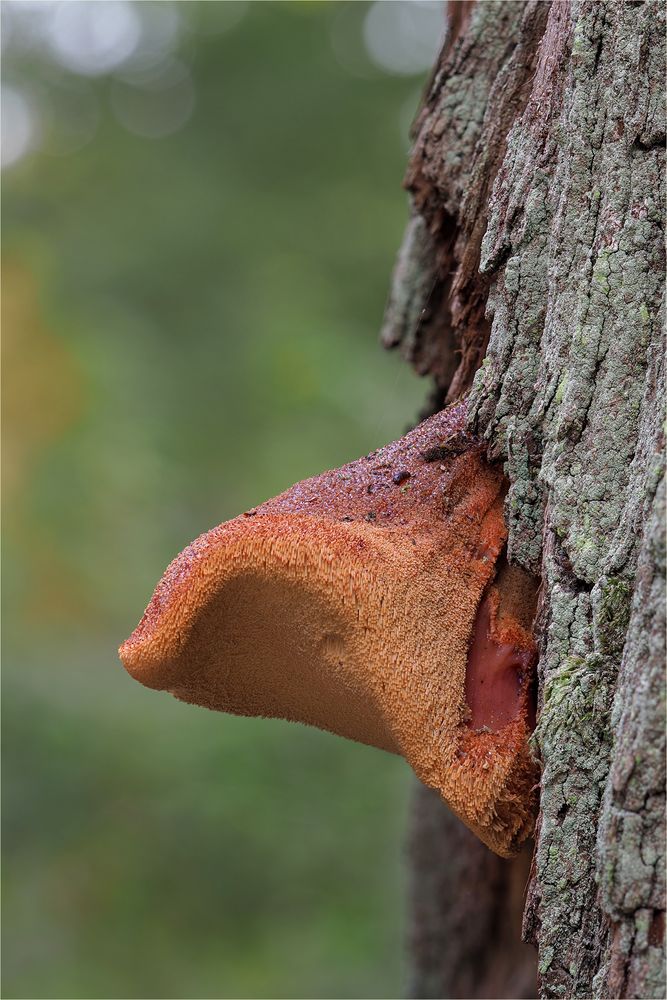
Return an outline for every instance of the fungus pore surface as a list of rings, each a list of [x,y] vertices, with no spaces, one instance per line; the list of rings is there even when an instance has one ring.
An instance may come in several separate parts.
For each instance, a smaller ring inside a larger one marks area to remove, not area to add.
[[[506,530],[502,513],[505,485],[501,471],[487,463],[481,445],[466,433],[464,404],[457,404],[423,422],[405,437],[357,461],[298,484],[285,493],[197,538],[167,569],[139,625],[119,651],[128,673],[148,687],[166,690],[181,700],[234,714],[285,718],[306,723],[403,756],[424,783],[437,789],[453,810],[491,849],[504,856],[513,855],[532,831],[536,807],[536,770],[527,742],[534,720],[531,688],[537,651],[531,635],[535,588],[530,577],[504,561]]]

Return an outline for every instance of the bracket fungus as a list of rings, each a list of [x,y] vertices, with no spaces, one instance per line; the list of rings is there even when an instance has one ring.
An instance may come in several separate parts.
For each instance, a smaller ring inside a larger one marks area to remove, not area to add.
[[[531,633],[535,602],[534,580],[506,562],[503,504],[507,484],[500,470],[487,462],[481,445],[465,431],[465,403],[433,415],[401,439],[357,461],[298,484],[281,495],[199,537],[170,564],[136,630],[119,649],[128,673],[148,687],[167,691],[183,701],[234,714],[292,719],[404,756],[423,783],[436,789],[457,815],[493,852],[511,857],[532,832],[536,806],[536,769],[527,741],[534,723],[533,684],[536,649]]]

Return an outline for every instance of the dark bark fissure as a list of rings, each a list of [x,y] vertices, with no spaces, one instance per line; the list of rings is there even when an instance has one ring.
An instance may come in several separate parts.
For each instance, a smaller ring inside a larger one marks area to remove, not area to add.
[[[435,792],[422,786],[416,786],[409,854],[412,871],[412,920],[410,940],[414,974],[410,986],[410,995],[433,998],[445,996],[470,1000],[507,996],[519,999],[534,997],[536,965],[534,948],[521,942],[519,930],[530,865],[530,850],[526,850],[514,863],[503,862],[485,848],[448,810]]]

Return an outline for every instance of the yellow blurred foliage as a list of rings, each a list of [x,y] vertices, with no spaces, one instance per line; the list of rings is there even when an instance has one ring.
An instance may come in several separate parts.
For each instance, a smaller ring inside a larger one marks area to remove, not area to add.
[[[2,463],[4,500],[10,511],[20,507],[22,494],[27,487],[36,460],[47,446],[62,435],[82,413],[84,397],[82,375],[71,352],[43,322],[39,302],[39,293],[34,275],[17,259],[2,261],[2,353],[3,367],[2,418],[3,448]]]
[[[27,266],[17,259],[6,259],[2,265],[2,460],[5,537],[20,555],[23,588],[15,610],[27,624],[53,620],[67,621],[78,615],[85,602],[84,590],[67,564],[67,539],[54,539],[48,525],[30,516],[30,492],[40,459],[82,415],[85,401],[84,376],[71,351],[43,321],[38,282]]]

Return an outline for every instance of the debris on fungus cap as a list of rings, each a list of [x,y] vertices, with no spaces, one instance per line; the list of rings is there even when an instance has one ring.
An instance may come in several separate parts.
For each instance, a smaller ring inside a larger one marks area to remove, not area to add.
[[[136,630],[119,650],[128,673],[148,687],[167,691],[183,701],[238,715],[276,717],[302,722],[404,756],[422,782],[438,790],[450,807],[483,842],[500,855],[511,856],[532,833],[536,806],[536,770],[527,742],[534,722],[531,687],[537,651],[530,632],[534,610],[534,586],[528,576],[505,562],[506,530],[502,513],[506,484],[501,471],[487,462],[481,445],[466,433],[464,403],[429,418],[403,438],[355,462],[300,483],[283,494],[199,537],[169,566]]]

